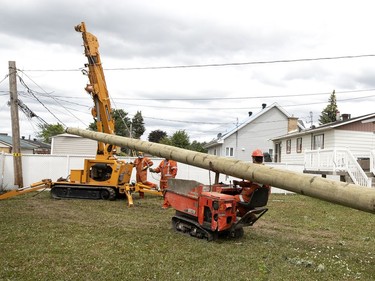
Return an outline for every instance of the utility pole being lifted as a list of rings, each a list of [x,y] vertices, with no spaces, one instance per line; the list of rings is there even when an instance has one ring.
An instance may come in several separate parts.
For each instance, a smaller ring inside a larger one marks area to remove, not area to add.
[[[12,130],[12,146],[14,173],[14,184],[19,188],[23,187],[22,163],[20,141],[19,117],[18,110],[18,104],[17,81],[17,76],[16,61],[9,61],[9,79],[10,101],[11,116]]]

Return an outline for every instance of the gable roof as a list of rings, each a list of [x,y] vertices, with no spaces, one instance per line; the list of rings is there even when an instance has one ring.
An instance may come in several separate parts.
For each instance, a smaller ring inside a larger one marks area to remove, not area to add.
[[[4,134],[0,134],[0,142],[10,147],[13,147],[12,137]],[[29,144],[27,141],[20,139],[20,143],[21,149],[34,149],[39,147],[37,145]]]
[[[23,141],[27,142],[29,144],[37,146],[37,148],[46,149],[51,149],[51,145],[47,143],[45,143],[41,141],[35,140],[37,139],[31,140],[27,139],[23,139]]]
[[[270,139],[273,140],[278,140],[297,136],[301,136],[307,134],[315,133],[323,131],[336,129],[336,128],[356,122],[361,121],[368,119],[366,123],[370,122],[374,122],[373,121],[375,117],[375,113],[370,113],[372,114],[367,114],[365,115],[352,118],[345,120],[340,120],[325,124],[322,125],[318,127],[314,127],[314,125],[312,128],[306,129],[300,132],[295,132],[287,134],[274,138]]]
[[[273,103],[272,105],[263,109],[257,113],[252,115],[248,117],[240,123],[242,125],[232,127],[229,131],[223,134],[219,134],[216,139],[213,140],[207,144],[206,144],[205,148],[209,148],[223,143],[224,140],[234,134],[240,130],[244,127],[253,122],[260,117],[269,111],[274,108],[276,108],[282,112],[288,119],[292,116],[287,112],[277,103]],[[302,130],[303,126],[301,127],[301,125],[298,121],[298,125]]]

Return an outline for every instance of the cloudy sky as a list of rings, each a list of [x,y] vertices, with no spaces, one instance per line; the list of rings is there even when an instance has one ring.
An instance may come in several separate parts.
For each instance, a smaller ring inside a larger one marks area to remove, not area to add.
[[[183,0],[179,1],[155,0],[82,1],[22,0],[1,0],[0,23],[0,132],[11,134],[10,110],[7,104],[9,98],[8,61],[16,61],[19,75],[26,85],[18,84],[19,98],[36,114],[48,123],[86,128],[92,120],[90,109],[93,102],[83,89],[89,80],[79,71],[87,61],[83,53],[81,34],[74,31],[74,26],[84,21],[88,30],[98,37],[102,61],[113,108],[126,110],[131,118],[138,110],[142,112],[147,130],[141,139],[146,139],[152,130],[160,129],[170,134],[178,130],[185,130],[193,140],[208,141],[246,119],[249,111],[260,112],[262,103],[270,105],[276,102],[288,112],[304,121],[308,125],[318,122],[319,115],[327,104],[330,95],[335,89],[340,113],[349,113],[353,117],[375,112],[375,41],[374,30],[375,22],[373,1],[283,1],[273,0],[257,1]],[[35,137],[38,121],[34,118],[30,120],[20,111],[21,135]],[[25,85],[34,92],[29,94]]]

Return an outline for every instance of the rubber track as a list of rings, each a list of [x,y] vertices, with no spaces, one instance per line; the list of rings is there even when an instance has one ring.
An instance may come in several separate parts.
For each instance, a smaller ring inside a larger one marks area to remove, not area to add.
[[[207,241],[212,241],[216,237],[212,231],[207,230],[202,227],[198,222],[193,219],[188,218],[176,212],[176,215],[172,217],[172,222],[173,228],[177,231],[190,234],[190,235],[195,237],[200,238],[199,235],[194,235],[193,232],[194,229],[198,230],[203,236],[203,237],[207,239]],[[186,232],[180,231],[182,230],[177,229],[176,225],[181,222],[188,226],[187,230]]]
[[[116,194],[115,189],[111,187],[89,186],[72,185],[56,184],[51,189],[51,196],[56,199],[70,198],[83,199],[94,199],[115,200],[116,198]]]

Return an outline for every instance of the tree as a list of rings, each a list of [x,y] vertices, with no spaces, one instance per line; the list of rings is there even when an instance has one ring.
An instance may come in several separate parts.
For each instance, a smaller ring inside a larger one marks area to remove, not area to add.
[[[127,117],[128,113],[121,109],[116,109],[112,111],[112,116],[114,120],[115,126],[115,134],[120,136],[129,137],[130,135],[131,122],[129,117]]]
[[[161,139],[162,139],[166,137],[167,137],[167,133],[165,131],[157,130],[153,130],[155,131],[150,132],[148,137],[148,141],[158,143],[160,143]]]
[[[206,145],[206,142],[201,143],[197,141],[194,140],[190,145],[189,148],[190,150],[204,153],[207,153],[208,150],[203,147]]]
[[[162,144],[166,145],[173,146],[172,142],[170,137],[166,136],[162,138],[159,143]]]
[[[115,134],[119,136],[130,137],[130,131],[132,131],[132,137],[139,139],[142,134],[143,136],[145,129],[141,112],[137,112],[135,116],[134,116],[132,120],[128,117],[128,113],[121,109],[114,109],[112,112],[112,117],[114,120],[114,128]],[[89,124],[89,130],[97,131],[96,119],[95,121]],[[121,148],[121,151],[126,154],[130,154],[130,150],[127,148]]]
[[[40,138],[45,142],[50,144],[52,140],[52,137],[59,134],[63,134],[65,132],[64,128],[61,124],[57,123],[56,125],[52,124],[41,124],[37,126],[41,129],[39,130],[41,131],[37,132],[37,137]]]
[[[145,131],[144,120],[140,111],[137,111],[137,112],[132,119],[132,137],[138,139],[142,136]]]
[[[334,89],[328,101],[329,103],[321,113],[320,117],[319,118],[319,123],[320,125],[330,123],[336,121],[336,115],[338,111],[337,103],[336,98],[335,91]]]
[[[115,133],[116,135],[128,137],[130,136],[130,130],[132,130],[132,138],[140,138],[143,134],[145,130],[143,119],[141,112],[136,113],[132,120],[128,117],[128,113],[121,109],[116,109],[112,111],[112,118],[114,119]],[[96,120],[89,124],[89,130],[97,131]]]
[[[162,139],[160,143],[170,145],[181,148],[188,149],[190,145],[190,142],[188,134],[184,131],[186,130],[178,130],[180,131],[176,131],[170,138],[166,137]]]
[[[176,131],[171,137],[171,139],[172,145],[176,147],[188,149],[190,145],[190,140],[189,135],[184,131],[186,130],[178,130],[180,131]]]
[[[171,137],[168,137],[166,133],[162,131],[158,130],[154,131],[149,134],[149,141],[151,141],[152,137],[156,136],[158,137],[162,136],[159,141],[161,144],[173,146],[198,152],[207,153],[207,149],[203,148],[206,144],[205,142],[201,143],[194,140],[191,144],[190,142],[190,138],[188,134],[183,130],[176,131]]]

